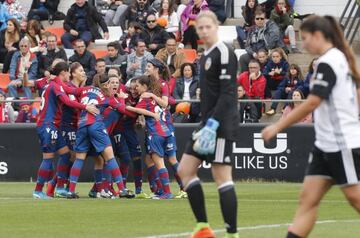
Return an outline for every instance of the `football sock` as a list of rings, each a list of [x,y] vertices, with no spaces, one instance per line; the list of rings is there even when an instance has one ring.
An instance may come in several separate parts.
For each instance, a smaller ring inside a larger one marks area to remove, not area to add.
[[[170,193],[170,184],[168,170],[166,168],[162,168],[158,170],[159,175],[161,182],[162,187],[164,192],[166,193]]]
[[[69,192],[73,193],[75,192],[75,188],[78,181],[79,176],[84,163],[84,160],[80,159],[77,158],[74,162],[72,167],[70,171],[70,175],[69,177],[70,183],[69,188]]]
[[[301,237],[289,231],[287,234],[286,238],[301,238]]]
[[[35,189],[35,191],[40,192],[41,192],[45,182],[49,180],[50,179],[50,175],[52,170],[52,166],[53,158],[48,158],[50,159],[43,159],[38,171],[37,176],[37,181]]]
[[[60,188],[64,188],[64,186],[67,182],[69,176],[70,166],[70,157],[71,157],[70,153],[66,153],[59,156],[60,157],[58,161],[56,175],[57,173],[57,187]]]
[[[199,178],[195,178],[189,182],[186,188],[186,191],[188,195],[188,199],[192,210],[198,223],[208,223],[207,219],[205,207],[205,202],[203,190],[200,182]]]
[[[114,184],[115,182],[118,188],[120,192],[121,191],[126,187],[124,187],[122,175],[117,162],[115,159],[116,158],[113,158],[111,159],[105,163],[105,169],[109,170],[112,177]]]
[[[97,192],[101,192],[102,186],[102,177],[103,179],[102,169],[95,169],[94,173],[95,187],[95,191]]]
[[[135,191],[136,193],[140,193],[142,190],[142,179],[143,175],[142,166],[142,162],[140,158],[135,158],[137,159],[133,159],[133,174],[135,186]]]
[[[223,184],[218,187],[218,193],[219,191],[221,209],[227,232],[230,233],[237,233],[237,200],[233,181],[230,181]]]

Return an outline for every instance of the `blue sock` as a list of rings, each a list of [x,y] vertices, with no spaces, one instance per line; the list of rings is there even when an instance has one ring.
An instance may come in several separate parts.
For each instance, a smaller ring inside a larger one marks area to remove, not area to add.
[[[105,169],[109,171],[112,177],[114,184],[115,182],[118,186],[119,190],[123,190],[124,188],[123,180],[117,161],[114,159],[116,158],[113,158],[111,159],[105,163]]]
[[[103,172],[102,174],[102,169],[95,169],[94,176],[95,184],[96,192],[100,192],[101,190],[102,182]]]
[[[159,175],[163,190],[166,193],[170,193],[170,187],[169,183],[170,185],[168,170],[166,168],[162,168],[158,170]]]
[[[154,193],[155,193],[157,189],[155,188],[158,186],[156,186],[154,174],[155,166],[152,166],[147,168],[147,175],[150,188],[150,190]]]
[[[69,172],[71,163],[70,159],[71,157],[70,153],[66,153],[59,156],[60,157],[57,165],[57,169],[56,173],[57,179],[57,186],[62,189],[67,182],[69,176]]]
[[[137,193],[141,193],[142,189],[142,179],[143,175],[142,166],[142,162],[140,158],[133,160],[133,171],[135,187],[135,192]]]
[[[37,183],[36,186],[35,191],[37,191],[41,192],[44,185],[44,183],[48,181],[52,170],[52,166],[53,158],[49,158],[51,159],[43,159],[38,171]]]
[[[69,176],[70,182],[70,186],[69,191],[71,192],[75,192],[75,187],[78,181],[79,176],[84,163],[84,160],[80,159],[76,159],[74,162],[74,163],[70,172],[70,178]]]

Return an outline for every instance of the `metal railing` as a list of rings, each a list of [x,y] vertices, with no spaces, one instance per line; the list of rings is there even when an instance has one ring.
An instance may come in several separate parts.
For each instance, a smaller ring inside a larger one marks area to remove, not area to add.
[[[242,99],[237,102],[242,103],[246,103],[248,102],[257,103],[275,102],[279,103],[304,102],[307,100],[305,99],[300,100],[284,99]],[[4,100],[0,100],[0,103],[15,102],[13,103],[31,102],[31,103],[36,102],[41,102],[41,100],[31,99],[6,99]],[[185,100],[178,99],[177,98],[176,103],[184,102],[195,103],[199,103],[200,101],[199,99],[195,99]]]
[[[344,30],[344,34],[350,45],[352,44],[360,26],[360,8],[359,1],[357,0],[348,0],[348,1],[342,13],[339,21],[341,25],[342,25]]]

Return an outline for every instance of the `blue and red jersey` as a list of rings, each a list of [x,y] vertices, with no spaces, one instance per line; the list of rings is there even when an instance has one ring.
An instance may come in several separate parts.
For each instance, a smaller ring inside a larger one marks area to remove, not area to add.
[[[161,87],[161,92],[162,96],[164,96],[168,97],[168,104],[171,105],[175,105],[175,99],[169,95],[169,87],[168,82],[162,79],[159,80]],[[171,132],[174,132],[175,130],[173,123],[173,119],[170,111],[169,106],[165,109],[165,113],[166,123]]]
[[[136,123],[136,121],[137,117],[134,117],[125,116],[121,117],[114,129],[114,132],[119,133],[124,132],[129,129],[133,129]],[[125,92],[122,88],[123,92],[124,92],[128,93],[128,97],[125,100],[126,105],[132,106],[135,107],[138,102],[138,99],[134,99],[127,90]]]
[[[171,132],[168,127],[166,123],[165,114],[166,112],[161,109],[152,98],[141,98],[135,108],[139,108],[147,110],[154,113],[159,113],[161,118],[158,122],[154,117],[145,116],[146,126],[147,131],[149,135],[156,135],[164,137],[167,137],[171,135]]]
[[[73,128],[77,128],[79,116],[80,111],[72,107],[66,106],[68,105],[63,105],[63,111],[61,121],[61,126],[67,126]],[[70,82],[65,84],[67,85],[67,86],[75,89],[77,88],[79,88]],[[76,97],[75,96],[70,94],[68,98],[72,101],[77,101]]]
[[[102,114],[103,116],[103,122],[109,135],[113,135],[112,134],[120,119],[121,117],[122,119],[122,114],[115,110],[110,107],[107,107]]]
[[[87,107],[75,101],[71,101],[60,84],[62,84],[59,78],[55,78],[55,79],[45,86],[41,96],[42,98],[39,115],[38,117],[37,124],[38,127],[51,124],[55,125],[55,127],[59,128],[62,114],[62,108],[63,104],[83,110]]]

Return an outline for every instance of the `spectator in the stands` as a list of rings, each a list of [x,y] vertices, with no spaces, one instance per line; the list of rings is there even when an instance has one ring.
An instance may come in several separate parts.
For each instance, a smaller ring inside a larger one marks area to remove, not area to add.
[[[143,31],[140,35],[140,38],[144,39],[146,43],[148,50],[155,56],[158,51],[162,48],[164,47],[166,42],[169,37],[169,34],[161,27],[157,24],[157,22],[155,14],[149,14],[146,18],[146,26]]]
[[[130,0],[109,0],[111,1],[105,0],[97,0],[97,4],[102,6],[107,5],[108,9],[105,14],[104,18],[107,25],[110,26],[121,26],[123,30],[124,28],[125,30],[126,11],[128,11],[129,5],[133,2]]]
[[[119,77],[121,76],[121,72],[120,72],[119,68],[115,67],[110,67],[107,73],[107,75],[115,75]]]
[[[255,11],[258,5],[258,1],[256,0],[247,0],[245,6],[242,6],[242,15],[245,21],[243,26],[236,26],[237,34],[237,39],[241,48],[244,49],[247,36],[248,33],[255,24]]]
[[[273,99],[290,99],[292,94],[295,90],[302,90],[302,89],[304,85],[304,78],[300,68],[297,64],[291,64],[289,68],[289,70],[285,79],[279,84],[278,88],[275,93]],[[276,113],[276,111],[278,104],[277,102],[273,102],[271,105],[271,109],[265,113],[268,115],[272,115]]]
[[[166,22],[165,29],[170,35],[172,37],[176,38],[176,36],[179,30],[179,20],[176,13],[174,9],[174,4],[172,0],[162,0],[161,2],[161,6],[159,12],[156,13],[156,17],[158,18],[158,23],[161,19],[162,20]]]
[[[287,106],[286,106],[283,112],[282,117],[283,118],[287,117],[295,108],[299,106],[302,102],[292,102]],[[292,94],[292,99],[295,100],[301,100],[305,98],[301,90],[295,90]],[[311,113],[304,118],[299,122],[302,123],[311,123],[313,122],[312,115]]]
[[[181,65],[181,74],[179,78],[177,78],[175,88],[173,93],[173,97],[176,99],[186,100],[195,99],[196,97],[196,90],[199,86],[199,80],[196,74],[194,65],[190,63],[185,63]]]
[[[246,93],[243,86],[241,85],[239,85],[237,90],[239,103],[239,113],[240,123],[254,123],[258,122],[259,114],[258,116],[258,111],[256,106],[255,103],[251,102],[241,102],[241,100],[248,100],[249,98],[246,94]]]
[[[276,4],[276,0],[265,0],[267,1],[263,1],[260,5],[264,10],[266,14],[266,18],[270,18],[271,12],[274,8]]]
[[[35,80],[37,77],[38,71],[37,73],[38,67],[38,61],[35,53],[30,53],[30,46],[31,46],[30,42],[27,38],[23,38],[19,44],[20,50],[15,52],[12,58],[10,66],[10,79],[11,81],[8,86],[9,94],[12,97],[17,97],[18,95],[17,89],[22,87],[25,97],[30,99],[32,97],[30,88],[22,86],[22,80],[25,73],[28,73],[28,80]]]
[[[304,84],[301,90],[306,98],[308,95],[310,91],[310,81],[312,80],[313,76],[316,66],[318,58],[313,58],[309,65],[308,70],[308,72],[305,78]]]
[[[282,36],[286,36],[289,37],[291,49],[291,53],[301,53],[299,49],[296,47],[296,43],[295,32],[293,24],[294,24],[294,19],[293,10],[289,3],[285,0],[277,0],[277,2],[274,10],[272,10],[270,19],[275,22],[278,26],[282,34]]]
[[[7,25],[7,22],[10,18],[9,14],[6,8],[3,3],[0,2],[0,31],[6,29]]]
[[[136,22],[130,22],[128,25],[128,29],[120,38],[120,43],[123,49],[128,53],[132,53],[135,47],[135,45],[138,39],[140,39],[140,35],[142,31],[142,28],[140,24]]]
[[[14,18],[20,21],[26,16],[26,14],[23,8],[19,2],[18,0],[5,0],[4,3],[3,3],[9,14],[10,18]]]
[[[28,39],[31,45],[31,47],[30,51],[33,52],[37,53],[39,52],[39,48],[44,47],[46,43],[43,39],[43,34],[42,27],[41,23],[37,20],[33,19],[28,22],[25,36],[23,37]]]
[[[257,58],[260,64],[260,68],[263,75],[265,74],[265,67],[268,62],[269,58],[269,56],[268,51],[264,49],[260,49],[257,53]]]
[[[143,75],[145,73],[146,69],[146,65],[148,60],[154,58],[154,57],[150,52],[146,51],[146,45],[144,40],[140,39],[139,39],[136,44],[135,51],[129,55],[128,54],[127,65],[127,69],[126,71],[128,80],[134,77]]]
[[[181,16],[183,12],[187,6],[189,4],[190,0],[181,0],[177,7],[177,10],[176,11],[179,21],[181,21]]]
[[[26,101],[20,103],[20,109],[17,116],[15,123],[32,123],[36,122],[37,114],[37,112],[35,108],[32,108],[30,103]],[[27,100],[26,98],[23,100]]]
[[[104,59],[102,58],[98,58],[97,60],[96,58],[96,63],[95,68],[96,74],[105,74],[106,72],[106,64]]]
[[[271,50],[278,47],[284,48],[285,46],[283,41],[281,38],[281,34],[277,25],[273,21],[265,19],[265,13],[262,8],[258,7],[255,12],[255,21],[256,25],[248,34],[246,44],[246,49],[245,47],[247,53],[242,55],[240,58],[240,71],[243,72],[248,70],[248,64],[250,60],[254,58],[257,59],[257,51],[261,49]]]
[[[9,19],[8,24],[7,22],[8,27],[0,32],[0,63],[3,63],[3,73],[7,73],[9,69],[12,56],[19,48],[20,34],[20,27],[16,19]]]
[[[93,40],[102,38],[100,34],[98,28],[99,24],[104,33],[104,39],[108,40],[109,35],[107,26],[102,16],[95,7],[90,5],[84,0],[75,0],[75,3],[71,5],[71,6],[67,13],[64,23],[64,28],[66,31],[61,39],[65,49],[72,49],[73,47],[72,42],[77,39],[81,39],[85,41],[87,46]]]
[[[200,59],[204,52],[205,51],[204,48],[198,48],[197,51],[197,53],[195,61],[193,63],[195,67],[196,71],[196,75],[200,75]]]
[[[189,43],[190,43],[193,49],[197,49],[198,45],[197,41],[199,38],[196,32],[195,25],[195,21],[198,15],[199,15],[201,11],[208,10],[208,5],[206,0],[191,0],[183,12],[181,16],[181,29],[183,33],[183,39],[182,43],[185,45]]]
[[[70,57],[69,60],[71,62],[79,62],[83,67],[86,73],[87,78],[86,85],[91,85],[93,77],[96,73],[95,69],[96,63],[96,58],[94,54],[87,50],[86,46],[85,41],[81,39],[77,39],[75,43],[75,54]]]
[[[146,25],[146,19],[149,13],[150,14],[154,14],[156,13],[156,9],[153,8],[150,3],[149,0],[134,0],[132,5],[129,8],[127,12],[127,16],[126,19],[130,22],[137,22],[143,26],[141,27],[145,27]]]
[[[126,74],[127,54],[124,51],[118,41],[113,41],[115,42],[110,42],[107,46],[108,55],[104,57],[105,62],[107,67],[113,66],[114,67],[118,67],[121,71],[122,75],[126,76]]]
[[[277,90],[280,84],[285,78],[289,68],[289,65],[287,61],[287,57],[284,51],[280,48],[276,48],[271,51],[270,55],[270,59],[266,66],[265,67],[265,76],[267,80],[266,88],[266,92],[265,93],[266,97],[271,97],[271,91],[276,90]]]
[[[64,50],[64,49],[58,47],[57,44],[57,36],[52,34],[51,34],[46,37],[46,43],[47,47],[45,48],[41,48],[41,52],[42,52],[41,56],[41,60],[39,62],[39,74],[41,78],[43,76],[50,77],[50,73],[49,69],[52,63],[55,59],[61,59],[67,62],[67,56]]]
[[[168,38],[166,42],[166,46],[158,51],[155,57],[160,60],[167,64],[173,77],[178,78],[176,77],[180,77],[181,73],[180,69],[183,64],[185,61],[185,54],[177,49],[177,44],[175,39],[173,38]]]
[[[30,10],[28,14],[28,18],[29,20],[34,19],[39,20],[37,21],[47,20],[50,18],[49,17],[54,15],[58,8],[59,2],[59,0],[33,0],[31,6]]]
[[[214,12],[217,17],[218,21],[222,24],[224,23],[227,17],[226,15],[225,6],[225,0],[208,0],[208,5],[210,10]]]
[[[237,80],[238,85],[242,85],[243,86],[246,93],[249,98],[255,98],[264,99],[265,95],[266,80],[264,76],[261,72],[260,69],[260,64],[256,59],[255,61],[254,59],[250,61],[249,66],[249,71],[244,72],[240,74]]]
[[[14,123],[15,121],[14,109],[13,108],[10,103],[2,102],[0,102],[0,123]],[[6,94],[1,88],[0,90],[0,101],[2,101],[6,99]]]

